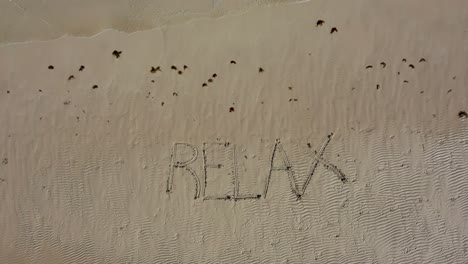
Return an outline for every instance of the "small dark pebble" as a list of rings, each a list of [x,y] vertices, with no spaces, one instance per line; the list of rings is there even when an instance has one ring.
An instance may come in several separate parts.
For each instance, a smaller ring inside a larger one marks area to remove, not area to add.
[[[160,66],[156,66],[158,67],[151,67],[150,72],[152,73],[156,73],[157,71],[161,71],[160,68]]]
[[[465,111],[461,111],[458,113],[458,117],[462,119],[464,119],[468,117],[468,115]]]
[[[123,51],[120,51],[114,50],[112,53],[113,56],[117,58],[119,58],[122,52]]]

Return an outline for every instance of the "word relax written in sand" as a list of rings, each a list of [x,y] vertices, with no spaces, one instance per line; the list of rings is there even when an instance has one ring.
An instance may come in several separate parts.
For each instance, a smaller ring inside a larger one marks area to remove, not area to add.
[[[326,139],[319,151],[315,151],[310,164],[310,169],[302,189],[299,189],[295,179],[294,171],[283,147],[279,140],[276,141],[271,155],[269,172],[266,178],[263,194],[239,194],[239,182],[237,169],[236,146],[233,144],[217,142],[215,143],[203,143],[201,159],[202,165],[203,189],[198,175],[191,165],[196,162],[200,155],[198,149],[193,145],[186,143],[174,143],[172,150],[171,161],[166,191],[168,194],[172,193],[174,176],[176,170],[183,170],[192,176],[195,189],[195,200],[201,197],[205,200],[233,200],[266,198],[267,196],[271,178],[273,172],[282,172],[287,174],[292,192],[300,199],[305,192],[319,164],[323,164],[325,168],[333,172],[343,183],[347,180],[345,175],[334,165],[328,162],[322,157],[327,146],[331,142],[332,134]],[[215,170],[231,175],[233,192],[229,195],[228,194],[206,195],[208,184],[207,180]],[[214,154],[221,148],[225,153],[228,153],[227,158],[220,158],[221,155]],[[227,162],[232,163],[232,170],[224,171]],[[215,156],[218,156],[216,160]]]

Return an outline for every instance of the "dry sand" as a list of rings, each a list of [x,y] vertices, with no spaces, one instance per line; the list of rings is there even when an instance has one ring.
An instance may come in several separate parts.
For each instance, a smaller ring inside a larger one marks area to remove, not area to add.
[[[468,117],[464,111],[468,111],[468,5],[466,1],[404,0],[385,1],[317,1],[252,7],[243,12],[217,18],[201,16],[196,19],[130,33],[110,29],[89,37],[68,36],[53,40],[36,41],[60,36],[46,33],[37,36],[16,31],[4,33],[0,53],[0,263],[435,263],[468,263]],[[99,23],[84,35],[106,27]],[[6,44],[19,40],[28,42]]]

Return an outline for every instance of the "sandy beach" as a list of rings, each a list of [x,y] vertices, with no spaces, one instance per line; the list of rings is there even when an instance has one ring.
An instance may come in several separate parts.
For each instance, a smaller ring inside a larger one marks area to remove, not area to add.
[[[11,1],[0,2],[0,135],[0,263],[436,263],[468,263],[468,2],[459,0],[445,2],[432,0],[297,1],[84,1],[80,4],[61,1]]]

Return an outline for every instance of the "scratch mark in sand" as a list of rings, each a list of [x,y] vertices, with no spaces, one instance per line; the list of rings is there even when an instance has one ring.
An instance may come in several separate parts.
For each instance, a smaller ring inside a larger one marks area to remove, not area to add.
[[[9,2],[16,6],[18,8],[25,13],[26,13],[27,9],[22,6],[16,2],[12,0],[9,0]],[[40,16],[35,16],[38,18],[44,23],[50,27],[53,28],[51,24],[50,23]]]

